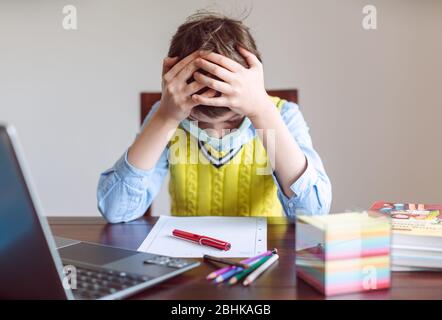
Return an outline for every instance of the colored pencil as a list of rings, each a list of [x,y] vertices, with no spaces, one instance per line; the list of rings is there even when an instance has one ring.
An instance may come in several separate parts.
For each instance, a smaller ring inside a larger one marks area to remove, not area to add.
[[[271,256],[267,256],[262,258],[254,264],[248,269],[244,270],[241,272],[235,275],[229,280],[229,284],[232,285],[236,284],[236,283],[244,278],[254,271],[271,258]]]
[[[253,257],[240,261],[240,263],[249,264],[254,261],[263,257],[268,256],[272,254],[276,254],[277,253],[277,249],[275,248],[270,251],[268,251],[257,256]],[[235,267],[224,267],[224,268],[217,270],[209,274],[206,278],[207,280],[211,280],[216,278],[220,275],[233,269]]]
[[[214,281],[216,283],[220,283],[225,281],[226,280],[227,280],[236,274],[243,271],[245,269],[237,267],[232,267],[234,268],[218,276]]]
[[[247,276],[243,283],[244,286],[246,286],[253,282],[255,280],[264,272],[274,263],[279,259],[279,258],[278,254],[275,254],[264,263],[254,271]]]
[[[223,282],[227,280],[233,276],[237,275],[239,273],[243,272],[244,270],[248,270],[248,269],[244,269],[240,267],[232,267],[232,269],[218,276],[214,281],[215,283],[219,283]],[[261,260],[255,260],[250,263],[249,270],[253,265],[259,262]]]

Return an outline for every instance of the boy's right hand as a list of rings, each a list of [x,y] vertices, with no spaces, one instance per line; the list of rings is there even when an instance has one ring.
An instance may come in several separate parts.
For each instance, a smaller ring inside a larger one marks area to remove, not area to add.
[[[165,120],[173,120],[178,123],[188,117],[193,107],[199,104],[192,100],[191,96],[205,87],[206,86],[194,81],[188,84],[187,80],[191,78],[194,72],[199,68],[195,64],[195,59],[200,56],[200,51],[195,51],[177,63],[179,57],[166,57],[163,62],[162,81],[162,95],[160,105],[158,112]],[[208,97],[212,97],[217,93],[212,89],[205,91],[204,95]]]
[[[154,168],[163,153],[174,133],[179,123],[189,115],[193,107],[199,104],[192,101],[191,95],[205,87],[196,81],[189,84],[186,81],[191,78],[194,72],[198,69],[195,65],[195,58],[199,56],[199,53],[194,53],[178,62],[178,58],[165,58],[163,67],[162,95],[159,108],[135,140],[128,152],[127,159],[131,165],[142,170],[150,170]],[[208,97],[213,97],[217,94],[215,90],[211,89],[202,94]]]

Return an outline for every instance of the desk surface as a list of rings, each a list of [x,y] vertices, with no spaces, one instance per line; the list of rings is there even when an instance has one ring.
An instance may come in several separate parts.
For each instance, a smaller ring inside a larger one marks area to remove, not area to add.
[[[249,287],[244,287],[239,285],[230,287],[224,284],[215,285],[205,280],[205,276],[215,269],[213,265],[206,263],[197,268],[145,291],[133,297],[135,299],[193,299],[197,300],[212,299],[323,299],[325,298],[301,280],[296,278],[294,271],[295,253],[294,249],[295,237],[295,227],[285,219],[271,219],[268,226],[268,248],[277,247],[280,255],[279,262],[266,271],[258,280]],[[136,250],[145,238],[158,218],[152,217],[139,219],[133,222],[122,224],[106,224],[102,218],[76,217],[69,218],[56,217],[48,219],[54,235],[75,239],[94,242]],[[394,272],[392,276],[392,288],[388,290],[331,297],[330,299],[442,299],[442,272]]]

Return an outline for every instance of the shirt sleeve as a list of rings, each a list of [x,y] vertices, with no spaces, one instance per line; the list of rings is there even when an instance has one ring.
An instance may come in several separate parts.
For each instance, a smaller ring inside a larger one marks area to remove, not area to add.
[[[97,192],[98,209],[105,218],[111,223],[126,222],[139,218],[144,214],[161,188],[164,178],[167,174],[168,170],[168,147],[163,152],[155,167],[149,170],[142,170],[137,168],[130,164],[127,158],[127,150],[112,167],[101,174],[98,185]],[[158,107],[159,103],[156,103],[144,121],[142,128],[147,124]]]
[[[278,196],[285,211],[286,215],[293,217],[298,214],[311,215],[329,214],[332,197],[331,184],[329,178],[326,173],[320,157],[313,147],[312,141],[309,133],[309,129],[300,110],[298,105],[292,102],[287,102],[282,106],[281,115],[286,125],[294,138],[305,155],[307,160],[307,168],[298,180],[293,183],[290,187],[294,194],[290,199],[285,195],[274,173],[273,178],[278,188]]]

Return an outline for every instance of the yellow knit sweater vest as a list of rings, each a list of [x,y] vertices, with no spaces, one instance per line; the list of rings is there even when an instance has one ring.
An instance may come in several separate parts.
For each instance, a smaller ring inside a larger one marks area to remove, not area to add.
[[[260,174],[269,164],[267,153],[260,139],[256,136],[244,145],[232,159],[218,168],[210,163],[195,160],[204,157],[198,147],[198,141],[186,131],[180,128],[171,139],[169,148],[176,150],[187,150],[174,155],[174,161],[169,161],[170,178],[169,189],[171,197],[171,215],[182,216],[282,216],[282,208],[277,195],[277,187],[274,182],[271,174]],[[271,97],[279,111],[285,101],[279,98]],[[178,146],[173,144],[182,144]]]

